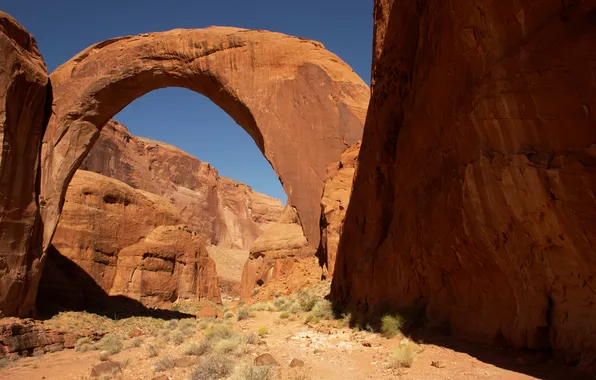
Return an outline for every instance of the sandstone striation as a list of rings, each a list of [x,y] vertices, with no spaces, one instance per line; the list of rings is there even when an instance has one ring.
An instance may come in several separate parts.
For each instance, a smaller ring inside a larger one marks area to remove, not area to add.
[[[287,205],[278,222],[273,225],[255,240],[250,250],[250,254],[244,266],[242,273],[240,294],[244,298],[249,297],[255,288],[263,285],[275,278],[290,274],[295,262],[299,260],[314,257],[316,249],[311,246],[305,236],[296,211],[292,206]]]
[[[36,184],[40,178],[39,154],[42,137],[51,114],[52,94],[45,64],[40,54],[35,40],[20,24],[7,14],[0,11],[0,205],[0,315],[29,315],[33,313],[36,292],[42,265],[41,250],[42,226],[36,192]]]
[[[219,292],[212,290],[218,286],[214,262],[210,260],[199,237],[190,239],[187,233],[160,233],[162,226],[169,226],[181,223],[178,211],[167,199],[151,193],[133,188],[117,180],[79,169],[71,181],[60,224],[53,239],[46,270],[43,275],[37,301],[52,310],[52,303],[72,309],[82,309],[109,295],[124,295],[149,307],[163,306],[181,298],[202,298],[218,300]],[[135,281],[155,277],[155,286],[161,287],[162,293],[155,294],[154,287],[135,282],[129,287],[118,273],[126,273],[133,259],[121,260],[120,255],[124,250],[147,245],[147,255],[155,255],[154,262],[167,261],[156,267],[155,272],[173,269],[166,274],[171,277],[167,287],[157,274],[145,274],[143,270],[145,262],[141,259],[133,268],[139,267]],[[157,250],[155,254],[149,249],[152,245],[144,241],[150,238]],[[71,262],[65,265],[64,258]]]
[[[594,1],[454,1],[400,2],[376,0],[372,92],[353,190],[340,241],[332,288],[332,295],[339,304],[373,315],[401,308],[421,310],[431,323],[466,338],[549,351],[571,364],[593,360],[596,350],[596,292],[596,197],[596,125],[593,111],[596,107],[593,60],[596,31],[593,21]]]
[[[97,141],[82,164],[81,169],[95,172],[121,181],[134,188],[160,196],[170,201],[183,223],[198,233],[207,245],[216,245],[223,248],[240,249],[248,250],[253,241],[270,225],[278,219],[284,207],[279,200],[253,191],[249,186],[224,177],[220,177],[214,167],[179,149],[165,143],[134,136],[122,125],[112,119],[103,129]]]
[[[136,300],[149,307],[166,307],[177,301],[184,300],[207,300],[220,303],[221,299],[217,278],[215,263],[210,257],[200,237],[185,226],[160,226],[151,232],[148,236],[138,243],[125,248],[118,253],[115,278],[109,295],[123,295]]]
[[[321,265],[328,273],[329,278],[333,275],[338,246],[345,217],[350,198],[354,178],[357,165],[358,155],[361,143],[357,142],[343,152],[338,162],[333,164],[328,167],[321,204],[321,240],[319,249],[317,253]]]

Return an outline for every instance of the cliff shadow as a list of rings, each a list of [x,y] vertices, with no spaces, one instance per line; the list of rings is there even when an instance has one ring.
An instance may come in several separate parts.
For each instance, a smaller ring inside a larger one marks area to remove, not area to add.
[[[74,262],[60,253],[52,244],[51,244],[47,252],[46,263],[39,286],[36,302],[37,313],[36,317],[42,319],[48,319],[61,312],[70,311],[84,311],[104,316],[113,319],[119,319],[137,316],[145,316],[162,319],[195,318],[195,315],[169,310],[148,308],[138,301],[124,296],[110,296],[98,285],[90,275]]]

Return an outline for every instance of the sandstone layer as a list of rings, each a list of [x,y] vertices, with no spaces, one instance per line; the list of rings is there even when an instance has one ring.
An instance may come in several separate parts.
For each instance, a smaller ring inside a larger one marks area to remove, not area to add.
[[[328,167],[321,204],[321,240],[319,249],[317,253],[320,264],[327,272],[327,276],[332,277],[336,259],[338,246],[350,198],[354,178],[357,165],[358,155],[361,143],[357,142],[343,152],[338,162],[333,164]]]
[[[423,311],[430,322],[463,337],[486,342],[505,342],[515,346],[547,350],[570,363],[593,360],[596,350],[596,250],[596,125],[593,111],[596,107],[593,48],[596,42],[594,18],[595,1],[453,1],[399,2],[376,0],[372,92],[353,190],[340,242],[332,288],[333,296],[338,303],[375,315],[391,309],[414,308]]]
[[[88,171],[78,170],[70,184],[60,224],[53,239],[47,265],[42,278],[37,302],[46,309],[85,309],[111,295],[123,295],[150,307],[163,306],[182,298],[204,298],[218,300],[219,291],[214,291],[218,284],[214,262],[209,259],[199,238],[190,239],[188,232],[160,233],[162,227],[182,223],[177,208],[165,198],[139,189],[134,189],[123,182]],[[144,246],[150,261],[155,265],[154,274],[146,274],[144,257],[121,260],[121,252]],[[167,269],[170,282],[162,280],[159,274]],[[152,275],[157,282],[153,285],[144,284]],[[162,293],[155,294],[153,286],[161,287]],[[121,277],[134,272],[138,272],[137,277]],[[144,242],[151,237],[152,245]],[[135,281],[128,287],[128,279]],[[155,247],[155,252],[151,251],[150,247]]]
[[[244,266],[242,273],[240,294],[242,298],[251,296],[254,289],[263,285],[275,278],[282,276],[290,275],[294,264],[299,260],[314,257],[316,249],[311,246],[305,236],[296,211],[292,206],[287,205],[278,222],[273,225],[254,241],[251,247],[249,256]]]
[[[177,30],[111,39],[89,47],[52,73],[55,103],[54,112],[45,135],[42,156],[41,199],[48,205],[41,211],[44,222],[44,247],[48,246],[57,223],[68,182],[97,139],[102,128],[113,116],[133,100],[154,89],[171,86],[184,87],[207,96],[225,111],[249,133],[281,179],[291,204],[296,208],[309,241],[317,247],[319,238],[319,205],[326,165],[336,161],[347,146],[360,139],[369,95],[368,87],[347,65],[317,42],[271,32],[224,27],[212,27],[198,30]]]
[[[22,316],[32,314],[42,264],[41,259],[42,227],[36,191],[40,175],[39,157],[41,141],[51,113],[52,94],[45,64],[40,54],[35,40],[20,24],[7,14],[0,11],[0,213],[0,315],[11,315]]]
[[[214,167],[179,149],[165,143],[134,136],[122,125],[112,119],[103,129],[97,141],[82,164],[81,169],[95,172],[119,180],[136,189],[142,190],[170,200],[182,222],[198,233],[207,245],[216,245],[223,248],[240,249],[248,250],[253,241],[270,225],[278,220],[283,208],[281,201],[253,191],[249,186],[224,177],[220,177]]]

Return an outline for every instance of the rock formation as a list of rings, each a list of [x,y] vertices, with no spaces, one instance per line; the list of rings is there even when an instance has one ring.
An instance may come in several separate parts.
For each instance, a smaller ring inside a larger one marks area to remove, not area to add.
[[[198,30],[178,30],[111,39],[89,47],[52,73],[55,103],[54,112],[44,139],[40,198],[48,205],[41,211],[44,222],[44,245],[48,246],[57,223],[68,182],[93,145],[104,125],[119,111],[132,101],[152,90],[169,86],[184,87],[205,95],[224,110],[249,133],[281,179],[291,204],[295,206],[310,243],[318,247],[319,234],[319,205],[326,165],[336,161],[347,146],[360,139],[369,95],[368,87],[347,65],[317,42],[265,31],[257,31],[225,27],[212,27]]]
[[[293,207],[287,205],[278,222],[265,231],[260,237],[255,240],[251,247],[249,257],[243,269],[241,283],[241,297],[245,298],[250,296],[255,288],[265,284],[274,278],[286,275],[290,273],[294,264],[298,260],[314,257],[316,249],[309,244],[305,236],[296,211]]]
[[[71,181],[60,224],[53,239],[46,269],[42,278],[38,298],[39,304],[52,311],[56,304],[71,309],[84,309],[98,300],[111,296],[121,295],[138,301],[146,307],[164,307],[179,299],[205,299],[219,301],[218,281],[214,262],[208,255],[200,237],[191,236],[191,229],[172,226],[181,223],[177,208],[164,198],[142,190],[136,190],[121,182],[89,171],[79,170]],[[147,284],[148,277],[155,281]]]
[[[112,119],[103,129],[98,140],[82,164],[81,169],[95,172],[121,181],[136,189],[143,190],[169,200],[180,217],[180,221],[199,234],[206,244],[228,248],[248,250],[253,241],[270,225],[278,220],[283,208],[281,201],[253,191],[249,186],[230,179],[219,176],[217,170],[207,163],[173,146],[160,142],[134,136],[122,125]]]
[[[340,157],[340,161],[329,166],[327,172],[321,204],[321,240],[319,249],[317,255],[321,266],[328,272],[327,276],[331,277],[333,274],[339,241],[352,189],[353,182],[357,165],[358,154],[360,149],[360,141],[345,150]]]
[[[148,236],[138,243],[125,248],[118,253],[115,277],[110,295],[123,295],[139,301],[144,305],[151,307],[166,307],[179,300],[191,300],[196,301],[204,299],[219,303],[221,300],[215,265],[200,237],[183,226],[160,226],[151,232]]]
[[[2,142],[0,146],[0,315],[28,315],[32,313],[41,269],[41,236],[43,227],[41,223],[36,192],[40,174],[39,159],[41,140],[51,112],[52,96],[46,68],[33,37],[17,22],[9,15],[0,11],[0,138]]]
[[[373,315],[402,308],[422,310],[430,322],[463,337],[486,342],[506,342],[514,346],[548,350],[569,363],[592,360],[596,352],[596,261],[596,126],[592,109],[596,109],[596,97],[592,53],[595,42],[594,1],[452,1],[400,2],[376,0],[375,13],[372,95],[359,157],[358,169],[339,247],[332,288],[336,302]]]

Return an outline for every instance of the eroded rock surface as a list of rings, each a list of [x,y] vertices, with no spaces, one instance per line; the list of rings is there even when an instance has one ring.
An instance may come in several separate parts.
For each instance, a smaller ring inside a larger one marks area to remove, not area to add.
[[[42,227],[36,195],[36,183],[39,179],[39,154],[42,137],[50,116],[52,99],[51,89],[45,64],[39,52],[35,39],[16,21],[9,15],[0,10],[0,211],[0,316],[7,315],[25,316],[33,313],[38,282],[42,267],[41,250]]]
[[[214,167],[179,149],[165,143],[134,136],[122,125],[112,119],[103,129],[99,139],[95,144],[82,164],[81,169],[95,172],[121,181],[136,189],[142,190],[165,198],[170,201],[177,211],[181,221],[193,230],[198,232],[205,244],[219,246],[225,248],[248,250],[253,241],[270,225],[278,220],[283,208],[281,201],[253,191],[249,186],[224,177],[220,177]]]
[[[310,245],[305,236],[296,211],[292,206],[287,205],[278,222],[273,225],[254,241],[251,247],[249,256],[243,268],[240,293],[243,298],[249,297],[255,288],[265,284],[274,278],[290,274],[295,261],[315,256],[316,249]]]
[[[515,346],[547,350],[571,363],[593,360],[596,349],[596,292],[596,196],[596,138],[593,48],[596,41],[596,27],[592,23],[595,1],[455,1],[399,2],[376,0],[375,7],[373,86],[354,187],[341,237],[332,288],[334,299],[373,315],[394,308],[419,308],[431,322],[463,337],[486,342],[507,342]]]
[[[327,172],[321,204],[321,241],[318,253],[320,263],[328,273],[329,278],[333,275],[338,246],[345,217],[350,198],[354,178],[357,165],[358,155],[361,143],[357,142],[344,151],[341,156],[340,161],[329,166]]]
[[[60,203],[64,196],[69,180],[89,151],[104,125],[120,110],[135,99],[152,90],[169,86],[184,87],[207,96],[224,110],[249,133],[281,179],[291,204],[297,209],[308,240],[317,247],[319,236],[319,205],[326,165],[336,161],[347,146],[360,139],[369,95],[368,87],[347,65],[317,42],[266,31],[258,31],[226,27],[211,27],[204,29],[189,30],[177,29],[172,31],[111,39],[89,47],[52,73],[55,99],[54,113],[44,139],[41,196],[48,206],[41,210],[45,225],[44,244],[48,247],[60,213]]]
[[[138,301],[146,307],[163,306],[179,299],[198,298],[218,300],[219,292],[212,289],[219,287],[214,262],[209,258],[198,236],[191,239],[188,232],[160,233],[160,226],[171,226],[181,223],[178,209],[167,199],[143,190],[135,189],[120,181],[90,171],[78,170],[71,181],[60,224],[54,237],[39,291],[38,302],[48,304],[45,308],[54,309],[54,304],[73,309],[82,309],[109,296],[122,295]],[[148,255],[156,262],[164,261],[161,266],[156,264],[155,273],[169,269],[170,282],[164,282],[158,274],[145,274],[145,262],[137,258],[121,260],[120,255],[126,249],[131,252],[132,247],[146,247]],[[138,275],[130,286],[117,274],[138,270]],[[137,280],[146,282],[153,275],[156,284],[146,284]],[[156,292],[154,286],[160,287],[162,292]],[[151,237],[152,245],[144,242]],[[155,252],[148,249],[155,246]]]

